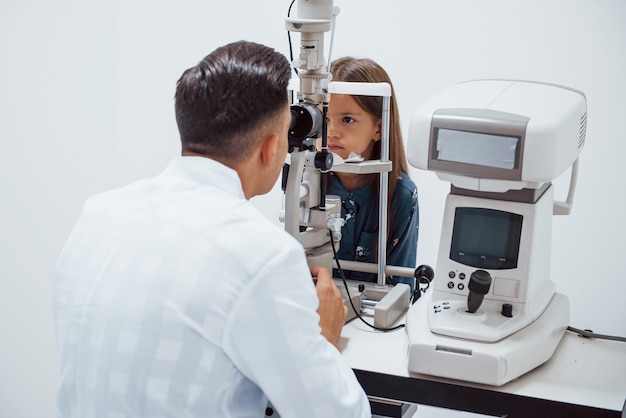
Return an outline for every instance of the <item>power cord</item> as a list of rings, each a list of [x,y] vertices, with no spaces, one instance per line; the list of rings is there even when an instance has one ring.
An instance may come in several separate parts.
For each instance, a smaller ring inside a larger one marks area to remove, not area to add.
[[[603,339],[617,341],[622,342],[626,342],[626,338],[617,336],[606,335],[594,333],[593,331],[587,330],[582,330],[569,326],[568,325],[567,330],[571,332],[577,333],[580,337],[594,339]]]

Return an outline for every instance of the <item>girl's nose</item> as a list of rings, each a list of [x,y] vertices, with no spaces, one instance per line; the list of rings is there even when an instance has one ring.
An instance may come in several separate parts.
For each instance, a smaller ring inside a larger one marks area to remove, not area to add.
[[[337,129],[336,131],[335,126],[330,119],[327,119],[327,131],[328,137],[336,137],[338,134]]]

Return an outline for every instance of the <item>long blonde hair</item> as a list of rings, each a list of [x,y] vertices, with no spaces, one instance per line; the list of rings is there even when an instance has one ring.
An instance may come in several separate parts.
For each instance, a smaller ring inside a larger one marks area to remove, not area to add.
[[[400,124],[398,108],[392,83],[388,73],[375,61],[365,58],[344,57],[334,60],[331,64],[332,80],[350,82],[385,82],[391,85],[392,93],[390,104],[389,129],[389,154],[392,165],[392,169],[388,177],[388,207],[393,196],[400,173],[408,174],[408,168]],[[370,96],[352,96],[359,106],[378,120],[382,120],[382,97]],[[378,159],[381,155],[381,141],[376,141],[371,159]]]

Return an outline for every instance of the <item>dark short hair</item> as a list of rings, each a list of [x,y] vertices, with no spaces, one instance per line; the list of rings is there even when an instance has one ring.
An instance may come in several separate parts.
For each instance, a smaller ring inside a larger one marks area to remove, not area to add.
[[[240,161],[249,155],[260,139],[259,130],[288,104],[287,86],[291,75],[291,69],[286,57],[273,49],[253,42],[239,41],[216,49],[195,66],[186,70],[177,82],[175,101],[175,112],[183,150],[226,159],[232,161]]]

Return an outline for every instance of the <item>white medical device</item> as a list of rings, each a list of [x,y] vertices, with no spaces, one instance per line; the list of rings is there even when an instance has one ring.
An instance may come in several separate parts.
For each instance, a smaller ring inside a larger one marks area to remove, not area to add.
[[[289,131],[289,149],[290,163],[286,168],[284,179],[285,200],[284,221],[286,230],[303,244],[310,265],[331,267],[332,259],[331,239],[339,246],[341,224],[339,218],[341,204],[334,199],[326,199],[326,176],[334,161],[325,147],[320,152],[316,151],[316,139],[323,136],[325,123],[323,116],[319,109],[320,104],[326,112],[330,96],[328,89],[329,78],[328,65],[324,56],[324,41],[325,33],[331,30],[333,19],[333,0],[320,0],[302,1],[297,2],[298,17],[286,19],[286,27],[288,32],[300,32],[300,56],[291,63],[298,73],[299,84],[298,93],[298,102],[291,105],[292,122]],[[329,230],[336,231],[331,236]]]
[[[324,56],[324,34],[333,29],[335,19],[339,12],[331,0],[297,0],[297,17],[287,17],[286,22],[287,31],[300,33],[300,55],[292,62],[298,76],[298,86],[291,86],[292,90],[297,92],[297,101],[291,105],[292,120],[289,132],[289,163],[284,170],[283,187],[285,194],[284,221],[286,230],[303,244],[309,265],[332,267],[337,267],[332,246],[339,248],[343,221],[340,217],[341,203],[338,196],[326,196],[326,176],[329,171],[369,174],[375,173],[380,175],[379,240],[378,264],[373,264],[342,261],[340,265],[343,269],[378,273],[378,283],[364,292],[356,284],[350,292],[346,289],[344,300],[353,302],[349,307],[349,320],[356,315],[364,298],[375,305],[375,326],[388,327],[408,309],[411,295],[409,285],[401,284],[390,290],[385,283],[386,275],[401,275],[413,277],[416,270],[386,265],[387,189],[388,172],[392,170],[389,155],[389,115],[391,87],[388,83],[351,83],[330,81],[329,64]],[[358,163],[341,163],[328,152],[326,142],[326,114],[331,94],[363,95],[383,97],[381,159]],[[315,149],[317,138],[322,138],[320,151]]]
[[[500,386],[550,359],[568,325],[570,304],[565,296],[556,292],[550,277],[551,229],[553,214],[567,214],[571,208],[576,179],[578,155],[584,144],[586,128],[586,100],[583,93],[566,87],[543,83],[503,80],[479,80],[454,85],[420,107],[412,117],[408,138],[408,160],[414,167],[435,172],[439,178],[451,182],[451,191],[446,200],[437,264],[437,274],[430,300],[413,305],[407,316],[408,364],[409,371]],[[554,202],[552,181],[565,172],[572,166],[569,195],[566,202]]]

